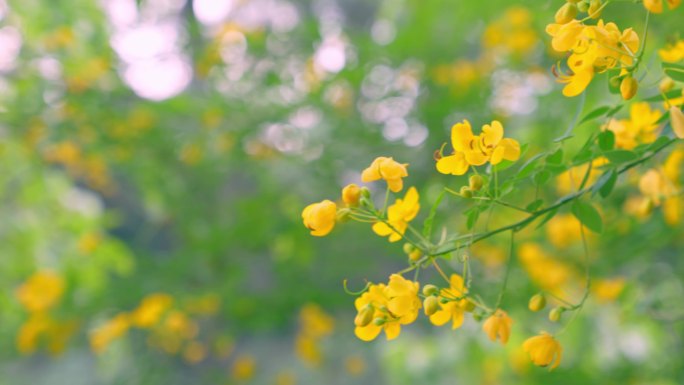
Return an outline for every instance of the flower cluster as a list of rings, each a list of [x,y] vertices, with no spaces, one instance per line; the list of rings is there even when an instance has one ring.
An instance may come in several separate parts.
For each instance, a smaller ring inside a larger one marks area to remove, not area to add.
[[[615,68],[621,70],[619,76],[613,81],[619,84],[620,90],[624,99],[631,99],[636,92],[638,84],[631,74],[634,69],[640,42],[639,37],[631,27],[621,31],[616,24],[599,20],[596,25],[587,25],[573,17],[569,18],[556,18],[556,23],[547,25],[546,31],[552,38],[551,44],[554,50],[561,52],[570,52],[567,62],[569,70],[568,74],[557,73],[559,82],[566,84],[563,90],[563,95],[570,97],[581,94],[590,83],[596,74]],[[565,5],[571,7],[575,4],[569,2]]]
[[[453,149],[453,154],[445,156],[441,153],[435,167],[441,174],[462,175],[466,173],[470,166],[480,166],[489,162],[493,165],[497,165],[503,160],[516,161],[520,155],[520,145],[516,140],[504,137],[504,130],[502,124],[496,120],[489,124],[483,125],[481,135],[474,135],[469,121],[465,120],[454,125],[451,130],[451,142]]]

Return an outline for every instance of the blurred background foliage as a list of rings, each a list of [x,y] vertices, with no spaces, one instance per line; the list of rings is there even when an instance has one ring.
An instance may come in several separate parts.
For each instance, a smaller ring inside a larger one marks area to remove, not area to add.
[[[539,290],[571,285],[581,277],[580,250],[571,216],[558,215],[546,231],[529,229],[519,247],[508,295],[515,324],[511,343],[505,347],[488,342],[473,319],[457,332],[418,322],[394,341],[365,343],[353,337],[353,298],[343,292],[341,282],[347,277],[353,290],[367,279],[378,283],[407,264],[400,245],[390,244],[361,225],[340,226],[327,239],[313,239],[302,225],[300,214],[306,203],[337,195],[342,185],[359,180],[360,173],[377,155],[391,156],[410,165],[409,184],[418,186],[427,208],[444,184],[458,188],[464,180],[435,173],[432,155],[447,140],[450,125],[467,117],[477,125],[500,118],[509,135],[528,145],[528,157],[548,147],[570,124],[580,101],[562,97],[549,68],[562,57],[551,51],[544,30],[559,5],[552,1],[276,0],[0,0],[0,211],[0,384],[166,384],[209,383],[302,384],[527,383],[679,384],[684,381],[682,224],[665,222],[657,209],[648,219],[625,214],[624,203],[635,193],[638,176],[626,177],[612,199],[599,202],[608,230],[591,239],[592,270],[598,281],[588,307],[564,333],[565,361],[553,372],[531,367],[519,344],[532,333],[550,326],[544,315],[526,311],[527,299]],[[478,290],[485,296],[495,296],[508,243],[504,236],[473,249]],[[647,44],[647,58],[681,32],[681,9],[653,18]],[[603,16],[642,33],[644,11],[642,6],[626,2],[610,5]],[[603,78],[589,87],[585,109],[619,102]],[[439,207],[440,225],[462,225],[466,203],[453,200]],[[565,147],[566,153],[576,152],[599,122],[582,124]]]

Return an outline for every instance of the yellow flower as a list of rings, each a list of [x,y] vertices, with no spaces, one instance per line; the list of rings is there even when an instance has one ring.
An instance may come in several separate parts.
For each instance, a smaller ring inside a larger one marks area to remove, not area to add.
[[[674,43],[669,44],[664,48],[657,51],[662,61],[667,62],[674,63],[679,61],[684,60],[684,40],[679,40]]]
[[[32,312],[40,312],[45,311],[53,307],[60,299],[64,291],[64,279],[52,271],[41,271],[35,273],[30,277],[16,290],[16,297],[25,309]]]
[[[358,185],[352,183],[344,187],[342,191],[342,201],[349,206],[357,206],[361,195],[361,190]]]
[[[42,313],[34,313],[27,321],[22,324],[17,335],[16,346],[20,353],[25,354],[29,354],[35,351],[40,337],[44,333],[50,328],[50,321],[46,315]]]
[[[437,161],[436,168],[441,174],[464,175],[468,170],[469,166],[480,166],[489,161],[493,166],[505,159],[515,161],[520,157],[520,146],[518,142],[509,138],[503,138],[504,130],[500,122],[494,121],[489,125],[483,125],[481,135],[474,136],[469,121],[465,120],[453,126],[451,132],[451,143],[454,150],[452,155],[444,156]]]
[[[553,49],[559,52],[565,52],[569,51],[575,47],[583,31],[584,27],[579,20],[574,20],[565,24],[548,24],[545,31],[553,38],[551,44]]]
[[[161,293],[157,293],[146,296],[141,302],[137,309],[132,312],[130,318],[132,324],[141,328],[148,328],[155,325],[159,320],[165,311],[169,309],[173,302],[173,298],[167,294]]]
[[[580,240],[581,240],[580,223],[572,214],[556,214],[547,224],[546,229],[547,237],[554,246],[560,249],[565,248]]]
[[[447,303],[440,303],[440,310],[439,310],[430,316],[430,322],[437,326],[441,326],[452,320],[452,329],[457,329],[462,325],[464,320],[465,308],[467,301],[466,299],[457,299],[464,296],[467,292],[467,288],[465,287],[463,278],[458,274],[452,274],[450,277],[450,288],[440,290],[440,297],[449,300]]]
[[[324,236],[331,232],[335,225],[337,211],[337,207],[335,203],[329,200],[325,200],[321,202],[311,204],[304,208],[302,215],[304,225],[310,230],[312,235],[317,236]]]
[[[542,332],[541,334],[527,339],[523,344],[523,348],[529,355],[532,362],[538,366],[544,367],[551,365],[550,370],[556,368],[560,363],[562,356],[562,347],[555,338],[546,332]]]
[[[121,337],[127,333],[130,326],[129,316],[125,313],[120,313],[107,322],[90,333],[90,341],[91,349],[96,353],[101,353],[115,340]]]
[[[606,279],[599,279],[594,281],[591,286],[592,292],[595,298],[600,302],[609,302],[613,301],[621,294],[624,289],[626,281],[623,277],[616,277],[618,278]]]
[[[240,381],[249,380],[254,376],[256,369],[256,363],[255,359],[251,356],[247,355],[242,355],[236,358],[233,364],[231,372],[233,379]]]
[[[656,109],[651,109],[649,104],[645,102],[640,102],[636,103],[632,103],[630,107],[630,120],[620,120],[612,119],[604,129],[612,131],[615,135],[616,142],[616,147],[630,150],[641,144],[653,142],[658,136],[658,130],[659,126],[656,122],[662,117],[662,112]]]
[[[408,226],[408,223],[415,218],[420,208],[419,199],[419,195],[415,187],[410,187],[406,193],[404,199],[397,199],[394,204],[388,208],[387,217],[387,222],[376,222],[372,228],[375,233],[380,236],[389,236],[389,242],[395,242],[401,240]]]
[[[390,190],[394,192],[400,192],[403,188],[403,178],[409,176],[406,168],[409,164],[402,164],[395,161],[390,157],[379,157],[374,160],[370,166],[363,171],[361,176],[362,181],[366,183],[382,179],[386,181]]]
[[[183,352],[183,357],[185,361],[191,364],[196,364],[200,362],[205,358],[207,354],[207,350],[205,345],[197,341],[193,341],[186,346]]]
[[[395,274],[390,277],[389,285],[380,284],[372,285],[355,302],[355,306],[359,314],[355,321],[355,336],[364,341],[370,341],[375,339],[383,329],[388,340],[392,340],[400,334],[402,324],[412,323],[417,318],[421,303],[418,296],[419,284],[405,279],[399,275]]]
[[[334,319],[319,306],[315,304],[306,304],[300,311],[299,317],[301,328],[303,333],[315,338],[319,338],[331,334],[334,328]]]
[[[538,245],[533,243],[523,243],[518,250],[518,257],[523,267],[534,282],[542,288],[553,293],[560,293],[563,288],[571,282],[575,281],[577,277],[576,272],[567,264],[551,257]]]
[[[663,0],[644,0],[643,3],[644,7],[649,11],[653,13],[658,13],[656,14],[662,13],[664,9]],[[677,8],[681,4],[681,0],[666,0],[667,5],[670,10]]]
[[[506,344],[509,338],[513,321],[506,312],[498,308],[495,313],[486,320],[483,325],[483,329],[490,339],[495,342],[498,337],[502,344]]]

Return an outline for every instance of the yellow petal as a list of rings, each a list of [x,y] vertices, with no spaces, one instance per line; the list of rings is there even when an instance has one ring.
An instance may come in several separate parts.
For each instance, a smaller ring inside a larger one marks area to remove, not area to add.
[[[457,152],[464,152],[468,148],[469,144],[474,138],[471,126],[468,120],[464,120],[464,121],[460,123],[456,123],[452,128],[451,133],[451,137],[452,145],[456,153]]]
[[[451,314],[450,312],[443,309],[436,312],[432,315],[429,317],[431,323],[437,326],[441,326],[447,323],[451,318]]]
[[[398,323],[394,322],[389,322],[391,323],[386,323],[384,326],[385,334],[387,338],[388,341],[392,340],[399,336],[401,330],[401,326]]]
[[[364,341],[371,341],[376,338],[383,328],[372,323],[368,325],[363,327],[356,327],[354,332],[356,336],[360,339]]]
[[[670,110],[670,122],[674,133],[676,137],[680,139],[684,139],[684,114],[680,108],[673,105]]]
[[[498,121],[494,120],[496,121],[492,121],[491,125],[484,125],[482,129],[482,133],[481,135],[484,146],[489,146],[496,147],[503,137],[504,131],[502,124]]]
[[[396,179],[388,179],[387,181],[389,189],[393,192],[398,192],[402,190],[403,188],[403,180],[400,178]]]
[[[462,152],[458,152],[453,155],[443,157],[437,161],[436,167],[438,171],[443,174],[459,175],[463,175],[468,171],[469,165],[465,160],[465,156]]]
[[[373,224],[372,229],[377,235],[382,236],[387,236],[393,233],[393,230],[384,222],[375,222],[377,223]]]

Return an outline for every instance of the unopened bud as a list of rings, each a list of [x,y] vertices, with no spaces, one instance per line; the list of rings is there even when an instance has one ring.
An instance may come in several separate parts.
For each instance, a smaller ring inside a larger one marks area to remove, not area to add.
[[[555,15],[555,19],[556,23],[561,24],[566,24],[574,20],[577,15],[578,11],[577,5],[569,2],[567,2],[557,11]]]
[[[344,187],[342,191],[342,200],[349,206],[357,206],[359,202],[361,195],[361,188],[357,185],[352,183]]]
[[[675,87],[675,83],[674,80],[669,77],[665,77],[659,84],[659,90],[664,93],[669,91],[673,89]]]
[[[424,308],[424,312],[426,316],[430,316],[432,315],[439,310],[440,310],[440,306],[438,298],[435,296],[429,296],[424,300],[423,304]]]
[[[417,249],[415,249],[410,253],[409,254],[409,259],[414,262],[418,261],[422,256],[423,255],[421,250]]]
[[[529,310],[536,312],[542,310],[546,305],[546,300],[545,296],[541,293],[538,293],[531,297],[529,301],[528,306]]]
[[[473,193],[472,191],[469,187],[465,186],[463,186],[460,190],[460,195],[465,198],[471,198],[473,197]]]
[[[422,293],[426,296],[433,296],[439,293],[439,289],[437,286],[430,284],[426,284],[428,285],[423,286]]]
[[[623,100],[629,100],[634,97],[638,89],[638,81],[629,75],[624,77],[620,85],[620,90]]]
[[[360,192],[361,196],[366,198],[369,199],[370,199],[371,195],[370,191],[367,187],[363,186],[365,187],[361,187]]]
[[[378,317],[373,320],[373,324],[377,326],[381,326],[385,324],[387,321],[387,319],[383,317]]]
[[[470,299],[466,299],[463,307],[466,312],[471,312],[475,310],[476,308],[476,304],[472,301]]]
[[[681,109],[677,106],[672,106],[670,109],[670,121],[672,129],[676,137],[680,139],[684,139],[684,114]]]
[[[588,9],[587,13],[592,19],[596,19],[600,17],[601,13],[601,7],[602,5],[601,0],[591,0]]]
[[[369,324],[373,321],[374,310],[372,306],[369,304],[360,311],[355,318],[354,322],[356,326],[361,327],[367,326]]]
[[[403,251],[405,254],[409,254],[416,249],[415,248],[413,245],[409,243],[405,243],[403,246]]]
[[[469,179],[469,186],[470,190],[474,191],[478,191],[482,188],[483,184],[483,180],[482,176],[478,175],[471,175]]]
[[[589,3],[585,1],[581,1],[577,3],[578,9],[581,12],[587,12],[589,8]]]
[[[549,314],[549,320],[553,322],[558,322],[560,319],[565,309],[562,307],[557,307],[553,309],[552,309]]]
[[[615,89],[619,88],[622,80],[623,79],[619,76],[614,76],[609,79],[609,83],[611,87]]]

